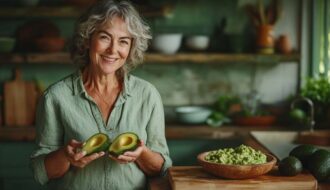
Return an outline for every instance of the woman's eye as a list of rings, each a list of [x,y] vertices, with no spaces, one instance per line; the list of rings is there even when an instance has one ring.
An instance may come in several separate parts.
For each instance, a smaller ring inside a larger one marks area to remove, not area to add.
[[[100,38],[102,40],[110,40],[110,38],[109,37],[105,35],[101,35]]]
[[[123,40],[119,42],[122,44],[127,45],[130,43],[128,42],[129,41]]]

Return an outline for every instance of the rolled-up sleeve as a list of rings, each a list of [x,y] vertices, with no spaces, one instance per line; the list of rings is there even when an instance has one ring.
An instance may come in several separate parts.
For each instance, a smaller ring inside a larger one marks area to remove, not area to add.
[[[164,114],[164,110],[161,98],[157,90],[153,91],[152,101],[154,105],[152,110],[151,113],[150,119],[147,128],[148,138],[146,143],[147,147],[151,149],[152,151],[160,153],[163,158],[164,158],[164,162],[161,171],[161,176],[165,176],[169,167],[172,166],[172,161],[170,158],[169,152],[165,136],[165,125]]]
[[[43,96],[40,97],[37,108],[36,117],[36,142],[37,146],[36,150],[32,153],[30,161],[30,165],[31,167],[36,181],[41,184],[45,184],[49,181],[47,174],[44,163],[45,158],[47,154],[51,152],[56,150],[62,146],[63,142],[63,129],[59,121],[55,102],[54,104],[54,100],[49,93],[46,92]]]

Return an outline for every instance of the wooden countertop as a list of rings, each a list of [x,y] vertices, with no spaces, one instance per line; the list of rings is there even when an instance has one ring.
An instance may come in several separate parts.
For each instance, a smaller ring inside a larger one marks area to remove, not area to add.
[[[258,150],[260,150],[266,153],[270,153],[269,151],[258,142],[250,135],[249,136],[249,131],[254,130],[262,130],[258,128],[244,128],[246,129],[228,127],[221,129],[222,128],[215,129],[211,129],[201,130],[205,128],[197,127],[196,133],[199,129],[200,131],[203,135],[201,136],[205,137],[205,133],[211,135],[208,137],[214,137],[218,136],[213,134],[215,134],[221,133],[217,131],[222,129],[225,133],[227,131],[229,135],[232,131],[232,134],[240,135],[244,140],[244,144],[248,145]],[[154,178],[150,180],[149,185],[149,189],[152,190],[171,190],[171,187],[168,178],[164,177],[165,178]],[[329,182],[325,182],[323,183],[318,183],[318,190],[326,190],[330,189],[330,184]],[[190,134],[190,137],[195,135],[195,134],[194,130],[187,130],[185,131],[190,131],[183,135],[177,134],[170,137],[174,137],[177,138],[180,136],[182,139],[182,136],[188,137],[187,133]],[[169,134],[183,130],[181,127],[177,128],[169,129]],[[272,128],[268,130],[285,130],[287,129],[279,128]],[[228,137],[223,135],[220,137]]]

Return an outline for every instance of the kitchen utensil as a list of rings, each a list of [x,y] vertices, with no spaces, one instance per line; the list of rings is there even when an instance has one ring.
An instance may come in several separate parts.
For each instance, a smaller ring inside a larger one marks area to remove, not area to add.
[[[197,156],[197,159],[199,163],[203,168],[206,171],[216,176],[224,178],[233,179],[247,179],[254,178],[261,175],[265,174],[271,170],[274,166],[276,163],[276,158],[273,156],[269,154],[264,153],[267,157],[267,162],[263,164],[240,165],[236,165],[222,164],[211,162],[205,160],[205,156],[210,152],[203,152]]]
[[[21,71],[18,69],[16,69],[15,74],[15,79],[12,81],[4,83],[4,103],[5,125],[8,126],[26,126],[33,125],[34,121],[36,107],[37,97],[38,93],[37,92],[36,85],[32,82],[28,82],[21,79]]]

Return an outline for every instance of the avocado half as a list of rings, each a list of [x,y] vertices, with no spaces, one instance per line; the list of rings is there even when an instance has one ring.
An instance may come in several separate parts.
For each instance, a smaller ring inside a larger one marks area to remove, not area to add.
[[[121,134],[116,137],[109,147],[108,151],[109,151],[110,154],[117,157],[127,151],[134,151],[139,145],[140,140],[137,134],[131,132],[127,132]]]
[[[82,147],[82,151],[86,151],[86,155],[89,155],[97,152],[106,151],[108,148],[110,144],[110,140],[108,136],[106,134],[102,133],[98,133],[92,136],[86,141],[84,143]]]

